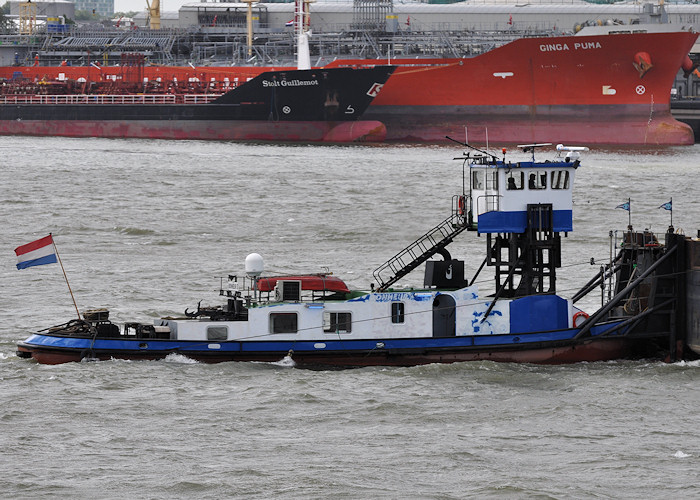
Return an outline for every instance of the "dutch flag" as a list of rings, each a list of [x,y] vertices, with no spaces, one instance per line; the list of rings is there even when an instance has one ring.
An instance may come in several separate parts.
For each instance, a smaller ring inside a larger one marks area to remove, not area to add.
[[[24,269],[29,267],[53,263],[57,263],[56,251],[51,233],[49,235],[33,242],[17,247],[15,251],[18,260],[17,265],[17,269]]]
[[[292,20],[285,23],[286,28],[287,27],[290,27],[294,25],[294,20]]]

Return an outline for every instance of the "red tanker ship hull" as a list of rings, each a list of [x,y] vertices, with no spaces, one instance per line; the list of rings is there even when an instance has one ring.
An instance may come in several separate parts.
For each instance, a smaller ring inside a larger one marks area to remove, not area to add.
[[[670,113],[670,92],[675,77],[698,35],[690,32],[672,32],[520,39],[473,58],[442,60],[391,60],[398,67],[365,114],[364,118],[380,120],[387,126],[387,140],[418,141],[444,140],[446,135],[462,139],[467,132],[469,141],[526,142],[585,142],[589,144],[691,144],[695,141],[690,127],[675,120]],[[637,54],[646,54],[652,66],[644,72],[635,67]],[[331,66],[368,64],[365,60],[335,61]]]
[[[446,136],[477,142],[494,141],[501,143],[546,142],[580,142],[590,144],[633,145],[680,145],[694,143],[693,129],[671,117],[670,92],[675,77],[698,35],[690,32],[667,32],[520,39],[471,58],[453,59],[338,60],[328,66],[366,66],[392,64],[398,67],[364,114],[362,119],[379,121],[386,126],[386,140],[408,142],[444,142]],[[194,77],[218,85],[226,79],[243,81],[267,70],[283,68],[235,67],[144,67],[144,78],[178,79],[182,82]],[[23,76],[53,79],[63,72],[66,78],[103,78],[119,72],[121,68],[32,67],[28,68],[0,68],[0,77],[11,78],[13,71],[22,71]]]

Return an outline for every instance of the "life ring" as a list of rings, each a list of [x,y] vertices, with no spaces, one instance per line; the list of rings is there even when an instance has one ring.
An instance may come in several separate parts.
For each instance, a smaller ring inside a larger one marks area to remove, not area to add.
[[[464,196],[459,196],[458,199],[458,209],[457,211],[459,216],[464,215],[464,204],[465,204],[464,200]]]
[[[585,322],[589,317],[590,316],[586,313],[582,311],[579,311],[574,314],[573,319],[573,326],[574,328],[578,328],[577,320],[582,317],[583,317]]]

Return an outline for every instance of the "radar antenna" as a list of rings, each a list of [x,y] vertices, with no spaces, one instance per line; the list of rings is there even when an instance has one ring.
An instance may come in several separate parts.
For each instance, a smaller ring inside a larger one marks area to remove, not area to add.
[[[552,143],[535,143],[533,144],[517,145],[517,147],[522,149],[524,153],[531,152],[532,154],[532,161],[535,162],[535,152],[536,148],[538,148],[552,145]]]

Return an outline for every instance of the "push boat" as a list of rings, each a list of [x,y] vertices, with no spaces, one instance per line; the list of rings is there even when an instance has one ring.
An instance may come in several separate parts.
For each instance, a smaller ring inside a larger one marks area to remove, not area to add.
[[[382,142],[386,135],[386,126],[375,120],[361,120],[362,115],[394,70],[392,66],[358,69],[346,68],[303,70],[264,71],[246,81],[232,78],[221,82],[203,81],[193,76],[184,80],[142,77],[143,68],[133,68],[126,65],[119,68],[120,78],[102,78],[95,81],[82,77],[72,79],[61,73],[58,79],[25,76],[20,70],[0,86],[0,135],[18,135],[84,137],[274,141],[325,142]]]
[[[242,361],[277,362],[289,357],[299,367],[355,367],[375,365],[405,366],[478,360],[553,364],[654,356],[673,361],[700,353],[700,241],[668,230],[663,243],[652,233],[634,231],[630,225],[624,233],[617,253],[574,295],[566,298],[556,292],[556,270],[561,267],[561,241],[573,228],[573,186],[582,148],[558,146],[559,156],[551,161],[535,161],[536,144],[523,148],[532,152],[532,160],[512,162],[487,152],[471,151],[460,157],[465,163],[462,193],[452,196],[449,216],[376,269],[370,290],[352,290],[339,278],[328,273],[265,277],[263,258],[254,252],[245,259],[245,275],[230,275],[220,291],[220,304],[186,309],[183,316],[157,319],[151,324],[132,322],[121,327],[110,321],[108,309],[87,310],[80,318],[34,333],[18,344],[17,355],[48,364],[85,360],[130,359],[160,359],[175,353],[203,362]],[[464,261],[452,257],[446,247],[463,232],[486,236],[486,257],[470,279],[466,278]],[[395,287],[397,281],[425,263],[424,282],[420,289]],[[575,304],[599,288],[605,288],[599,309],[589,315]],[[494,294],[484,295],[475,281],[485,267],[494,268]]]

